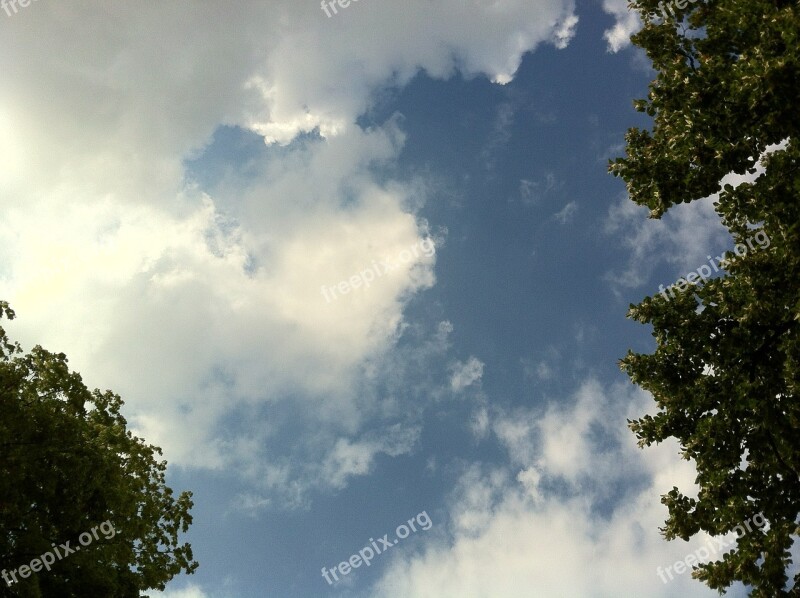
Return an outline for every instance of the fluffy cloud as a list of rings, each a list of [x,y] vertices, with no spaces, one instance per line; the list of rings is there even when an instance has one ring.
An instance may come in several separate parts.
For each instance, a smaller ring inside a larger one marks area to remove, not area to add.
[[[371,285],[326,304],[320,287],[349,279],[373,263],[417,245],[432,234],[412,210],[425,197],[425,188],[412,182],[386,181],[381,169],[393,163],[403,145],[403,134],[394,119],[367,131],[354,124],[383,88],[403,85],[422,69],[434,77],[483,75],[500,84],[511,80],[524,54],[542,43],[567,44],[576,23],[572,0],[522,0],[465,6],[456,0],[358,4],[329,20],[315,3],[242,1],[235,6],[202,2],[180,5],[80,1],[68,4],[37,3],[5,23],[0,46],[6,65],[0,90],[0,151],[5,156],[0,178],[0,274],[5,296],[20,314],[13,331],[24,343],[66,352],[90,385],[113,388],[125,397],[129,419],[149,441],[161,445],[171,463],[243,470],[291,488],[296,471],[281,461],[299,457],[259,452],[279,431],[264,419],[265,410],[296,409],[294,424],[314,438],[306,462],[334,464],[322,482],[337,487],[369,468],[375,454],[409,451],[416,436],[413,418],[379,421],[379,430],[400,424],[396,440],[384,446],[363,433],[365,419],[380,411],[379,397],[359,392],[367,363],[391,351],[403,327],[407,299],[434,284],[434,256],[418,255]],[[212,197],[187,179],[186,160],[201,158],[215,130],[224,125],[256,130],[277,150],[255,168],[254,180],[231,182]],[[254,416],[238,438],[221,428],[225,416],[237,412]],[[273,458],[268,472],[252,462]],[[311,478],[319,468],[298,468]]]
[[[604,36],[608,45],[608,51],[615,53],[631,45],[630,41],[630,37],[640,29],[642,25],[641,19],[636,11],[630,9],[629,4],[627,0],[603,0],[603,9],[609,14],[615,17],[616,23],[612,28],[605,31]]]
[[[715,595],[685,574],[665,584],[656,573],[658,567],[670,565],[698,548],[704,540],[665,542],[656,531],[667,515],[658,497],[675,485],[690,493],[693,486],[693,467],[678,457],[678,446],[668,442],[642,451],[622,422],[652,409],[652,402],[646,394],[621,385],[605,389],[595,381],[584,382],[568,405],[548,408],[542,413],[535,410],[496,414],[492,426],[496,437],[507,450],[511,466],[472,465],[466,470],[454,492],[450,512],[449,538],[433,539],[422,553],[397,558],[369,595],[410,598],[492,597],[565,596],[603,597],[637,595],[658,597]]]

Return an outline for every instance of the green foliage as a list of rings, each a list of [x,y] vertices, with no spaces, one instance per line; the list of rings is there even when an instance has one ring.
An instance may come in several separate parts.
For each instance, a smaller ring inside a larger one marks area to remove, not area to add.
[[[675,487],[661,500],[670,509],[664,537],[687,539],[702,530],[716,536],[730,531],[738,524],[762,512],[769,525],[746,535],[720,561],[703,564],[692,574],[720,592],[737,580],[751,585],[753,597],[800,596],[800,574],[789,580],[790,548],[800,534],[800,404],[798,397],[800,370],[800,121],[797,110],[800,88],[800,4],[783,0],[702,0],[677,11],[681,22],[660,19],[657,0],[638,0],[633,2],[646,24],[631,40],[646,51],[657,72],[647,99],[635,102],[636,108],[654,118],[653,131],[629,130],[626,156],[611,163],[610,171],[625,180],[631,200],[651,209],[651,217],[659,218],[672,206],[720,192],[715,208],[738,244],[762,231],[770,238],[770,246],[738,257],[731,254],[724,276],[694,285],[670,301],[657,294],[630,308],[629,317],[652,326],[657,345],[653,355],[629,353],[620,364],[633,381],[653,394],[659,412],[629,423],[643,447],[673,437],[679,441],[684,457],[697,463],[698,499],[688,498]],[[720,189],[719,180],[729,172],[747,174],[767,147],[784,141],[788,143],[765,160],[766,172],[752,183]]]
[[[101,535],[89,545],[55,563],[50,571],[39,572],[10,586],[0,579],[0,596],[35,597],[139,597],[144,589],[163,589],[166,583],[181,570],[191,574],[196,568],[190,545],[178,543],[178,534],[186,532],[191,522],[191,493],[185,492],[176,497],[165,483],[166,462],[155,459],[161,451],[129,433],[120,411],[123,401],[111,392],[89,391],[78,374],[69,370],[65,354],[53,354],[36,345],[27,355],[18,344],[10,342],[4,329],[0,326],[0,569],[14,570],[67,541],[78,546],[78,536],[109,520],[117,531],[110,540]],[[0,301],[0,318],[13,319],[14,313],[5,302]]]

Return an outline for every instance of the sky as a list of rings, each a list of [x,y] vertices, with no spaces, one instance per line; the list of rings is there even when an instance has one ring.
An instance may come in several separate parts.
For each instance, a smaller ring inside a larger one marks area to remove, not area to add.
[[[90,387],[111,388],[125,399],[124,414],[135,433],[163,448],[171,487],[194,492],[194,524],[186,535],[201,566],[193,576],[177,577],[160,596],[176,598],[346,597],[353,598],[675,597],[716,595],[673,565],[691,555],[722,555],[708,537],[665,542],[658,531],[668,514],[659,497],[675,486],[692,496],[694,471],[673,442],[641,450],[625,422],[656,411],[651,397],[631,384],[617,365],[627,351],[652,352],[651,330],[626,319],[627,308],[732,247],[709,198],[677,206],[659,221],[628,200],[623,182],[607,174],[608,160],[623,154],[625,130],[651,124],[631,107],[654,76],[646,56],[628,41],[641,24],[623,0],[362,0],[323,6],[314,0],[140,2],[35,0],[0,13],[0,294],[18,313],[7,331],[27,349],[37,344],[65,354]]]

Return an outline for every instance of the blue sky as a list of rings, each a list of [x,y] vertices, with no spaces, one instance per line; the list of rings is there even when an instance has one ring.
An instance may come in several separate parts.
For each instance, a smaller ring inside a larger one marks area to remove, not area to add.
[[[165,451],[171,486],[195,492],[194,524],[187,536],[201,565],[195,576],[175,579],[163,595],[175,598],[234,597],[586,597],[715,595],[683,573],[665,584],[656,572],[697,551],[707,540],[664,542],[657,531],[667,514],[658,497],[675,485],[691,493],[694,474],[673,443],[639,451],[625,421],[653,411],[652,401],[620,373],[616,362],[629,350],[651,350],[650,330],[624,319],[627,307],[731,247],[709,198],[677,207],[661,221],[651,221],[607,172],[607,160],[622,153],[626,128],[649,123],[631,107],[653,75],[643,54],[625,41],[639,25],[623,1],[528,0],[488,2],[360,0],[328,18],[316,2],[55,3],[42,0],[0,20],[4,68],[0,76],[0,288],[19,316],[8,329],[24,343],[65,352],[88,384],[121,393],[132,428]],[[412,519],[420,529],[330,585],[322,574]],[[364,285],[361,273],[388,258],[396,267]],[[327,302],[321,286],[346,289]]]

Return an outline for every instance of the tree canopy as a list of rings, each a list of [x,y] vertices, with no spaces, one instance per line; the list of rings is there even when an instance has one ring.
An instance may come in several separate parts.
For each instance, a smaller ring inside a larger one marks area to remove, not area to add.
[[[628,130],[626,156],[611,162],[610,171],[625,180],[631,201],[651,209],[651,217],[659,218],[672,206],[720,193],[714,207],[738,245],[759,234],[768,238],[768,247],[728,253],[719,276],[682,285],[674,297],[659,293],[630,308],[629,317],[652,326],[657,345],[654,354],[629,353],[620,363],[633,382],[653,393],[658,412],[628,423],[643,447],[672,437],[679,441],[683,456],[696,464],[699,493],[695,499],[674,488],[661,498],[670,514],[662,531],[667,539],[688,539],[702,530],[712,535],[724,534],[760,513],[769,524],[742,536],[721,560],[698,565],[693,575],[720,592],[738,580],[750,586],[753,596],[800,596],[800,573],[791,579],[792,562],[789,550],[800,534],[800,403],[797,396],[800,377],[800,162],[798,104],[800,93],[800,3],[783,0],[721,0],[668,2],[675,15],[662,11],[657,0],[635,0],[631,5],[639,11],[645,26],[631,40],[646,51],[656,72],[647,98],[635,101],[635,107],[653,118],[653,130]],[[720,186],[720,181],[727,173],[753,174],[761,157],[766,171],[750,183]]]
[[[675,295],[657,294],[630,308],[628,317],[652,326],[657,348],[652,354],[629,353],[620,363],[633,382],[652,393],[659,410],[629,424],[643,447],[673,437],[680,443],[683,456],[696,464],[699,495],[693,499],[675,487],[661,498],[670,514],[662,531],[667,539],[688,539],[702,530],[712,535],[723,535],[761,512],[768,524],[739,537],[735,547],[717,561],[698,565],[693,575],[720,592],[737,580],[750,586],[753,597],[800,596],[800,575],[793,575],[790,548],[800,535],[800,406],[797,395],[800,378],[800,162],[798,102],[800,94],[800,3],[786,0],[712,0],[664,2],[674,11],[662,11],[657,0],[633,0],[645,25],[631,40],[646,51],[656,72],[647,98],[636,101],[634,106],[654,119],[652,130],[629,129],[625,156],[610,163],[611,172],[625,181],[631,201],[650,208],[652,218],[660,218],[670,207],[720,193],[714,207],[737,245],[759,235],[768,237],[768,247],[727,253],[720,274],[684,285]],[[728,173],[755,175],[758,159],[763,157],[765,172],[749,183],[721,187],[720,180]]]
[[[157,460],[162,451],[130,433],[120,412],[123,402],[114,392],[88,391],[79,374],[69,370],[65,354],[54,354],[37,345],[28,354],[0,328],[0,567],[5,578],[0,583],[0,596],[32,597],[51,596],[84,598],[90,596],[137,598],[147,589],[163,589],[166,583],[179,572],[192,573],[196,568],[190,544],[180,544],[177,537],[191,525],[191,492],[184,492],[177,496],[165,483],[166,462]],[[68,542],[73,550],[61,550],[48,569],[33,573],[21,568]],[[0,318],[14,319],[14,313],[6,302],[0,301]],[[95,529],[94,536],[88,543],[85,536]]]

